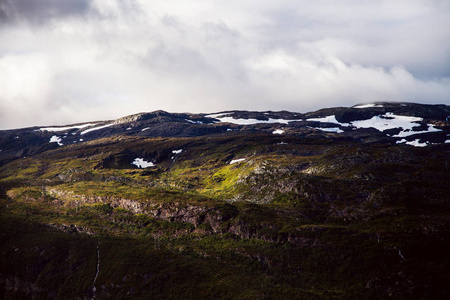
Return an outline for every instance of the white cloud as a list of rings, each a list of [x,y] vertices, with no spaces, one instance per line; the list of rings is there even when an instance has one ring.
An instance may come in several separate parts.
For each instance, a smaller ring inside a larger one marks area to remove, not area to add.
[[[16,6],[8,20],[16,19],[0,28],[0,80],[2,87],[0,94],[0,129],[36,125],[53,125],[114,118],[133,113],[161,109],[172,111],[212,112],[229,109],[285,109],[303,112],[328,106],[351,105],[362,102],[394,100],[450,104],[450,5],[445,1],[431,1],[409,0],[365,2],[350,0],[338,3],[330,0],[312,2],[300,1],[205,1],[131,1],[94,1],[77,6],[74,1],[70,6],[52,10],[38,10],[33,14],[19,11],[26,6]],[[50,5],[60,5],[56,0]]]

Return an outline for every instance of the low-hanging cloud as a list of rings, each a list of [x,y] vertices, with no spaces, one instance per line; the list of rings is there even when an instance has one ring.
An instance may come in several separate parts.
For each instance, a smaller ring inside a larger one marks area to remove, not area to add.
[[[450,104],[450,6],[447,1],[376,1],[368,3],[354,0],[339,4],[334,1],[282,1],[275,4],[270,1],[211,1],[201,0],[189,3],[182,1],[32,1],[33,5],[27,6],[30,0],[0,1],[0,116],[0,128],[13,128],[36,125],[48,125],[116,118],[128,114],[159,109],[171,111],[210,112],[233,109],[306,111],[334,105],[344,106],[373,101],[405,101]]]

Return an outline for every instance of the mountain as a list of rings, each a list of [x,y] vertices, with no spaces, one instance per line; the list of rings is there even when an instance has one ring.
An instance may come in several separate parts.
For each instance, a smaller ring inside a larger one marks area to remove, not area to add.
[[[51,127],[46,126],[21,129],[0,131],[0,161],[8,160],[32,155],[56,148],[63,145],[70,145],[116,135],[147,137],[193,137],[222,134],[233,132],[282,132],[290,136],[305,137],[325,136],[330,139],[370,143],[377,142],[410,144],[416,146],[448,143],[450,107],[445,105],[427,105],[407,103],[375,103],[359,105],[349,108],[330,108],[304,114],[284,111],[278,112],[269,111],[265,112],[231,111],[212,114],[204,114],[170,113],[163,111],[136,114],[115,120],[93,122]],[[337,135],[327,133],[338,133]]]
[[[110,121],[99,121],[61,126],[46,126],[0,131],[0,299],[256,299],[449,299],[450,207],[449,189],[450,106],[379,102],[346,107],[328,108],[309,113],[232,111],[203,114],[156,112],[137,114]]]

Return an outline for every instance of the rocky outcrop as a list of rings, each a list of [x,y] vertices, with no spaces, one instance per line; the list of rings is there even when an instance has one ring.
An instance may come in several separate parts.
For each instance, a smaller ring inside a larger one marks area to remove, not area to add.
[[[303,246],[312,246],[317,244],[316,240],[303,237],[302,232],[279,233],[277,228],[273,225],[251,224],[241,219],[237,208],[231,204],[226,204],[223,206],[213,207],[188,204],[177,202],[160,203],[148,200],[146,201],[139,201],[127,199],[110,197],[78,195],[53,189],[51,191],[54,196],[60,197],[60,201],[78,199],[80,205],[100,203],[107,204],[114,208],[119,207],[127,210],[135,214],[145,214],[155,219],[170,222],[180,222],[192,224],[197,228],[203,224],[207,224],[212,233],[223,233],[230,232],[242,238],[250,239],[255,238],[270,242],[288,242],[297,244]],[[59,224],[48,224],[46,225],[68,233],[83,233],[91,235],[96,233],[87,228],[82,226]],[[200,230],[197,232],[207,233],[207,231]]]
[[[69,225],[65,224],[60,224],[52,223],[50,224],[43,224],[45,225],[52,228],[71,234],[75,233],[91,235],[95,235],[95,232],[94,232],[89,228],[85,226],[81,226],[74,224]]]

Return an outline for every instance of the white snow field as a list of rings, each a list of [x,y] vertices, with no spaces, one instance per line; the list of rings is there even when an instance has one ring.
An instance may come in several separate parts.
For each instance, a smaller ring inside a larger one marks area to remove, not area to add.
[[[230,165],[233,164],[241,162],[247,159],[245,158],[242,158],[240,159],[231,160],[230,162]]]
[[[423,118],[417,117],[396,115],[389,112],[383,115],[373,116],[372,118],[364,120],[353,121],[349,123],[342,123],[338,121],[334,115],[332,115],[320,118],[311,118],[306,121],[311,121],[331,123],[337,124],[346,127],[351,126],[357,128],[373,128],[382,131],[390,129],[401,128],[401,132],[391,137],[407,137],[412,135],[419,134],[442,131],[441,129],[435,128],[432,124],[427,124],[427,130],[419,131],[413,131],[414,127],[421,126],[418,123],[423,121]],[[429,145],[425,143],[421,143],[417,140],[408,142],[406,140],[402,142],[417,147],[423,147]],[[324,131],[335,132],[339,133],[344,132],[338,128],[314,128]],[[368,104],[355,107],[356,108],[375,107]],[[400,143],[400,141],[396,142]]]
[[[312,128],[323,131],[327,132],[340,133],[344,132],[344,131],[337,127],[327,128],[313,127],[309,127]]]
[[[419,117],[403,116],[395,115],[392,113],[385,113],[387,114],[372,117],[371,119],[366,120],[354,121],[350,123],[357,128],[374,128],[380,131],[396,128],[403,128],[403,130],[410,130],[418,125],[416,122],[421,122],[423,119]]]
[[[360,104],[362,105],[357,105],[352,107],[352,108],[356,108],[360,109],[367,108],[379,107],[383,107],[383,105],[377,104]]]
[[[402,139],[402,140],[395,142],[398,144],[406,144],[417,147],[424,147],[429,145],[426,143],[420,143],[420,140],[418,139],[416,139],[412,141],[407,141],[406,139]]]
[[[438,132],[443,130],[434,127],[433,125],[427,124],[428,126],[427,130],[423,131],[407,131],[405,130],[398,133],[400,134],[394,135],[392,136],[394,137],[405,137],[417,134],[420,134],[432,132]]]
[[[142,158],[135,158],[131,165],[133,165],[137,166],[139,168],[143,168],[154,167],[155,165],[151,162],[146,161]]]
[[[60,146],[64,145],[63,144],[62,142],[61,144],[62,138],[55,135],[51,137],[49,143],[53,143],[54,142],[58,144]]]
[[[320,118],[310,118],[306,120],[309,121],[319,122],[328,123],[332,123],[337,124],[343,126],[350,126],[350,124],[348,123],[342,123],[338,121],[337,120],[335,116],[336,115],[331,115],[329,116],[328,116]]]
[[[38,130],[39,131],[47,131],[52,132],[67,131],[73,129],[80,129],[91,126],[95,125],[95,123],[91,124],[90,122],[90,124],[86,124],[73,126],[61,127],[43,127]]]
[[[293,120],[277,119],[269,118],[269,120],[246,119],[236,119],[232,117],[225,117],[226,113],[218,113],[220,114],[215,114],[207,115],[204,117],[214,118],[220,120],[220,123],[230,123],[240,125],[251,125],[263,123],[269,124],[272,123],[276,123],[287,124],[290,122],[297,121],[301,121],[299,120]]]
[[[111,126],[114,124],[109,124],[101,126],[88,129],[80,133],[82,135],[83,135],[90,132],[106,128]]]

